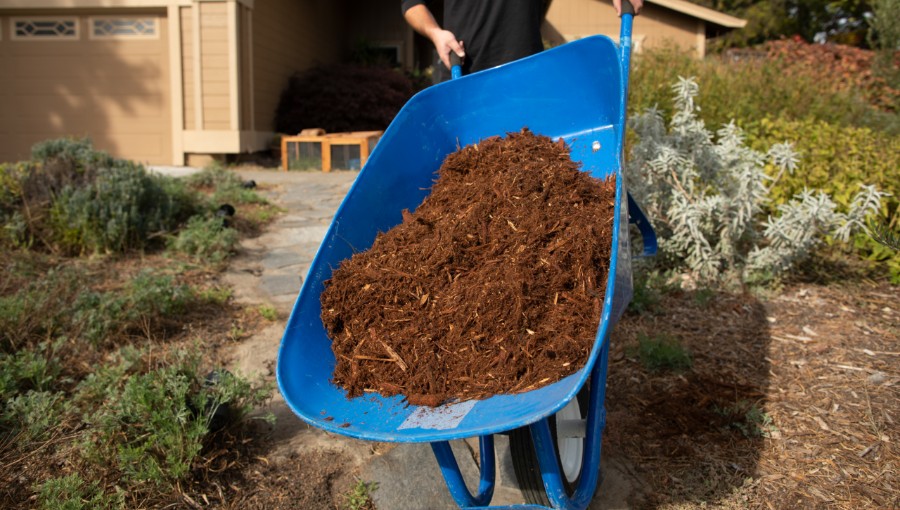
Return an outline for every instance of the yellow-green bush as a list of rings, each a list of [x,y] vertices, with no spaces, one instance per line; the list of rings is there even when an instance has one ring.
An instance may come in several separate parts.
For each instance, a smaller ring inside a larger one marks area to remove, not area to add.
[[[828,192],[838,204],[847,205],[852,196],[858,192],[860,184],[870,184],[895,195],[891,200],[895,205],[900,191],[900,136],[893,136],[866,128],[840,126],[821,121],[808,120],[794,121],[779,119],[765,118],[760,121],[743,124],[749,146],[758,150],[776,143],[787,141],[792,143],[801,156],[798,168],[793,175],[784,175],[773,190],[772,198],[778,205],[805,188],[818,189]]]
[[[772,191],[773,206],[786,202],[790,197],[806,188],[825,191],[841,206],[847,207],[862,183],[872,185],[893,195],[885,200],[882,217],[892,218],[887,226],[894,231],[900,229],[900,147],[900,137],[864,128],[841,126],[813,120],[792,121],[781,119],[765,118],[744,126],[748,145],[757,149],[779,142],[788,141],[794,144],[801,157],[797,170],[791,175],[783,175]],[[883,246],[861,233],[855,241],[855,246],[864,257],[886,263],[894,283],[900,283],[900,253]]]
[[[828,83],[815,76],[785,73],[778,62],[763,58],[731,60],[723,56],[711,56],[700,60],[687,53],[671,49],[656,49],[634,55],[629,96],[629,113],[639,113],[652,106],[657,106],[668,114],[672,111],[671,85],[680,77],[694,77],[701,87],[697,101],[704,106],[698,115],[714,130],[732,120],[741,123],[760,120],[766,117],[778,117],[793,120],[810,118],[822,120],[838,125],[867,127],[896,134],[900,133],[900,116],[880,111],[868,104],[863,96],[855,92],[837,91]]]

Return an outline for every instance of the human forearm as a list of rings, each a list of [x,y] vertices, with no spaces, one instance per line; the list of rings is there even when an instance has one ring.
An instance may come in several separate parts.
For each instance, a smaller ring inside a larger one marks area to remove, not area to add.
[[[404,12],[404,17],[407,22],[415,31],[431,40],[435,47],[439,57],[446,67],[450,68],[449,57],[449,53],[452,51],[463,58],[465,54],[462,41],[457,41],[456,37],[452,32],[442,29],[438,24],[429,9],[424,4],[418,4],[411,7]]]
[[[433,41],[435,33],[441,29],[431,12],[424,4],[419,4],[411,7],[404,12],[404,17],[407,22],[415,31]]]

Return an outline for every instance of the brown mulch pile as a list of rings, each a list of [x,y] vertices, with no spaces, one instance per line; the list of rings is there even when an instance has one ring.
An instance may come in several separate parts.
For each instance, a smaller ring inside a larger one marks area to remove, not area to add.
[[[414,213],[404,212],[402,224],[378,236],[370,250],[354,255],[337,269],[322,296],[322,319],[332,340],[337,362],[333,381],[346,389],[350,398],[369,392],[405,395],[411,404],[434,406],[453,398],[478,399],[498,394],[528,391],[570,375],[587,361],[600,319],[610,256],[615,194],[615,179],[600,181],[579,170],[565,144],[524,130],[504,138],[494,137],[461,149],[446,158],[430,195]]]

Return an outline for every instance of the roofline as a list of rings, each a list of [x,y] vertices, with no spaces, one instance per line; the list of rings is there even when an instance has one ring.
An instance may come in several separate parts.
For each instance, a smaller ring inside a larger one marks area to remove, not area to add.
[[[742,28],[747,25],[747,20],[735,17],[683,0],[647,0],[648,2],[691,16],[728,28]]]

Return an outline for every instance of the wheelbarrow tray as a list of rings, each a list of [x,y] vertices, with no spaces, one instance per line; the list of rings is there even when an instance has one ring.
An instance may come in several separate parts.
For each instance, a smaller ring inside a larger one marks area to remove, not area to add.
[[[631,299],[632,287],[626,192],[622,169],[622,142],[624,134],[624,85],[617,47],[608,37],[594,35],[509,64],[430,87],[414,96],[400,111],[375,148],[338,209],[301,288],[282,341],[277,364],[277,382],[288,406],[305,422],[327,431],[362,439],[387,442],[434,442],[502,432],[524,426],[556,413],[574,397],[585,382],[607,341],[610,331]],[[572,158],[594,177],[616,176],[615,213],[609,277],[600,321],[588,362],[579,371],[557,382],[525,393],[494,396],[480,401],[458,402],[434,408],[409,405],[403,396],[386,397],[373,393],[348,400],[343,389],[331,383],[335,362],[330,340],[322,323],[320,298],[326,281],[342,261],[371,246],[377,234],[401,223],[403,209],[414,210],[427,196],[445,157],[459,148],[489,137],[519,131],[524,127],[555,139],[563,139],[570,146]]]

